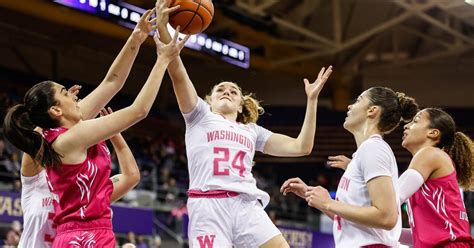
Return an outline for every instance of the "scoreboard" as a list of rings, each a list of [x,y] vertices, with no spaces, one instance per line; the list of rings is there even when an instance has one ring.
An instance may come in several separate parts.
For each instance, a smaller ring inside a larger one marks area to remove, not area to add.
[[[104,19],[132,29],[134,28],[140,17],[146,10],[123,1],[105,0],[51,0],[54,2],[61,5],[80,11],[100,17]],[[249,48],[231,41],[212,36],[205,33],[201,33],[191,36],[186,45],[188,48],[202,52],[221,59],[231,64],[244,68],[249,68],[250,64],[250,52]],[[167,26],[172,36],[175,30],[169,25]]]

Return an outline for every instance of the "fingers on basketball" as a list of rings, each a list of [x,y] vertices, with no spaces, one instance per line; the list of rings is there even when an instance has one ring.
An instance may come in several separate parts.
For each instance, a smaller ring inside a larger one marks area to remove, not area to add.
[[[170,4],[170,8],[177,5],[181,5],[179,9],[170,14],[169,22],[172,27],[175,28],[179,25],[181,28],[181,33],[188,34],[196,34],[202,32],[209,27],[213,17],[214,13],[214,8],[211,0],[172,0]]]

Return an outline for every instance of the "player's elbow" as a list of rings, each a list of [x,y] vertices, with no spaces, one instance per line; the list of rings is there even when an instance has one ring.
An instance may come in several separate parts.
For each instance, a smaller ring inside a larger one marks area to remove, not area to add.
[[[395,221],[391,220],[384,221],[386,222],[382,224],[384,225],[381,227],[385,230],[389,230],[388,231],[393,229],[396,225],[397,222],[395,218]]]
[[[310,146],[305,146],[301,148],[301,155],[303,156],[307,156],[311,154],[312,152],[313,147],[312,145]]]
[[[310,155],[313,149],[314,142],[306,140],[302,140],[298,137],[299,138],[295,140],[294,146],[297,147],[298,152],[299,150],[299,155],[301,156],[305,156]]]
[[[132,111],[131,113],[134,119],[140,121],[146,118],[149,113],[150,110],[151,109],[144,106],[133,106],[132,104]]]
[[[381,224],[380,222],[380,227],[385,230],[392,230],[397,224],[398,220],[398,216],[396,212],[394,213],[389,213],[383,214],[381,218],[380,217]]]
[[[132,188],[136,186],[140,181],[141,177],[140,173],[138,169],[135,170],[122,175],[126,176],[127,185],[128,185]]]
[[[143,108],[144,109],[139,109],[139,111],[137,111],[136,116],[136,117],[138,120],[142,120],[146,118],[149,113],[149,109]]]
[[[134,187],[140,182],[140,178],[141,178],[139,171],[135,172],[137,173],[133,173],[128,176],[130,181],[130,182],[133,186]]]
[[[115,91],[118,92],[122,89],[124,84],[126,80],[127,79],[122,76],[124,75],[118,75],[117,73],[107,74],[106,76],[102,82],[102,84],[107,85],[107,89],[113,92]]]

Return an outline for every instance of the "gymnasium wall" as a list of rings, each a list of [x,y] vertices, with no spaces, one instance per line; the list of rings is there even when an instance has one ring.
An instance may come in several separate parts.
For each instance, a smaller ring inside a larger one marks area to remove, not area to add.
[[[416,98],[419,104],[423,106],[450,107],[474,108],[474,59],[460,59],[452,58],[450,59],[443,59],[437,63],[413,65],[382,67],[375,67],[364,72],[363,87],[366,88],[376,85],[382,84],[397,90],[402,91]]]

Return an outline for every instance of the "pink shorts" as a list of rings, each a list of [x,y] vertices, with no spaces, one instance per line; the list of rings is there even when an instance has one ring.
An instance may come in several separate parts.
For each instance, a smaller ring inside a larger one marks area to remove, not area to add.
[[[436,248],[470,248],[474,247],[474,243],[471,241],[460,241],[456,242],[450,242],[442,244],[439,244],[434,247]]]
[[[103,248],[101,247],[110,248],[115,248],[115,237],[112,229],[111,220],[103,219],[102,220],[98,220],[83,222],[69,222],[58,226],[57,233],[53,243],[53,248],[74,248],[78,247],[91,248]]]

